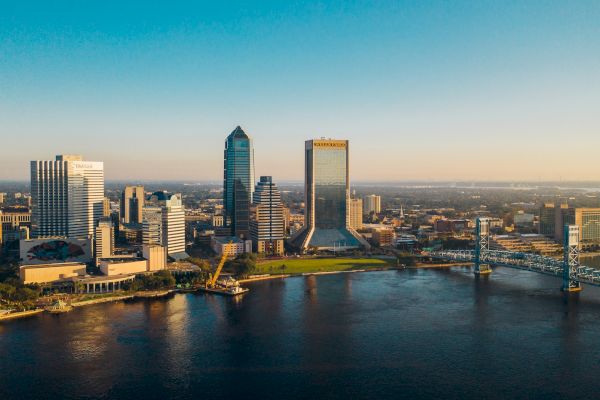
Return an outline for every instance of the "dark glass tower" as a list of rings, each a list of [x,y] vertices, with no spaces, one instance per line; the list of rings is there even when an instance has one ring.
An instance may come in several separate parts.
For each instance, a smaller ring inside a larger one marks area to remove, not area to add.
[[[225,143],[224,160],[224,202],[225,220],[226,226],[231,229],[231,234],[238,237],[250,238],[250,204],[252,199],[254,188],[254,154],[253,150],[252,139],[244,132],[239,125],[234,130],[227,138]]]
[[[321,139],[307,141],[305,147],[305,225],[301,231],[291,239],[291,244],[300,249],[314,248],[320,250],[342,250],[369,245],[350,227],[348,203],[349,199],[348,141],[342,140]]]

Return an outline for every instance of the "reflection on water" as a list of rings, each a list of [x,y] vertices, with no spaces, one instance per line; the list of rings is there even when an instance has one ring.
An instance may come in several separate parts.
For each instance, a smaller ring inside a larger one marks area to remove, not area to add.
[[[0,398],[105,399],[222,398],[442,398],[535,398],[594,397],[600,388],[596,378],[600,372],[600,289],[588,287],[579,295],[567,296],[559,291],[560,279],[498,267],[490,276],[475,277],[469,267],[449,270],[415,270],[316,276],[261,282],[250,285],[251,292],[238,299],[204,294],[182,294],[163,299],[106,304],[82,308],[64,315],[47,315],[0,324]]]

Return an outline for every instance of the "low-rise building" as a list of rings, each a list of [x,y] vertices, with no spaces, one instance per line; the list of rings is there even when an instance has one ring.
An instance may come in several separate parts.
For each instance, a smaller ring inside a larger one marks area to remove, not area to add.
[[[393,230],[388,228],[382,228],[373,230],[372,235],[372,240],[374,244],[380,247],[392,246],[394,243],[395,235]]]
[[[148,264],[147,260],[140,258],[110,258],[108,259],[103,259],[99,260],[99,267],[101,272],[105,275],[109,276],[120,275],[137,274],[146,272]]]
[[[460,232],[469,228],[469,220],[461,219],[443,219],[435,221],[435,232],[450,233]]]
[[[243,240],[237,237],[212,237],[211,246],[214,252],[220,256],[224,254],[230,257],[234,257],[241,254],[246,253],[252,252],[252,240]]]
[[[82,263],[55,263],[53,264],[48,264],[26,265],[20,267],[20,279],[23,284],[43,284],[78,277],[86,276],[86,264]]]
[[[143,255],[144,259],[146,259],[148,263],[147,267],[147,271],[155,271],[165,269],[167,266],[167,250],[164,246],[156,245],[143,245]]]

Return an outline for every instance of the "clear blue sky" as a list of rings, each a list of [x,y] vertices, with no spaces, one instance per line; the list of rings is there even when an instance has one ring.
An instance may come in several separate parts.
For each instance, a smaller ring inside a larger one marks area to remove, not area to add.
[[[28,160],[49,159],[60,153],[80,153],[90,160],[104,161],[107,179],[151,179],[220,180],[224,139],[239,123],[255,140],[257,174],[273,175],[276,180],[303,179],[303,140],[324,136],[351,140],[351,171],[353,180],[460,179],[545,179],[600,179],[600,1],[333,1],[311,2],[283,1],[163,1],[0,1],[0,179],[28,179]]]

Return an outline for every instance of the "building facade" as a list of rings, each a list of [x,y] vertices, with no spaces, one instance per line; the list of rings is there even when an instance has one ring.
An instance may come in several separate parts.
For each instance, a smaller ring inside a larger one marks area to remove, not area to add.
[[[330,250],[355,248],[367,245],[360,236],[350,227],[348,203],[349,197],[349,145],[347,140],[318,139],[306,141],[305,146],[305,225],[290,241],[293,246],[303,250],[311,248],[319,250]]]
[[[373,194],[363,197],[363,212],[366,216],[372,213],[379,214],[381,211],[381,196]]]
[[[187,258],[186,249],[185,226],[185,212],[183,207],[181,194],[171,194],[164,191],[154,193],[147,199],[147,207],[145,207],[143,213],[144,217],[142,227],[143,244],[149,245],[154,244],[158,244],[166,247],[169,256],[176,259]]]
[[[41,238],[59,236],[73,238],[82,238],[93,237],[97,221],[103,216],[104,200],[104,171],[102,162],[83,161],[81,156],[58,155],[55,161],[31,161],[32,229],[32,236]]]
[[[283,206],[281,202],[281,195],[277,187],[272,181],[271,176],[262,176],[256,186],[253,197],[253,206],[254,212],[250,227],[254,250],[259,253],[271,255],[280,255],[284,254],[284,242],[285,232],[284,213]]]
[[[213,250],[218,256],[222,256],[224,254],[229,257],[235,257],[242,254],[246,253],[250,253],[252,250],[252,241],[248,239],[248,240],[241,239],[238,237],[221,237],[213,236],[211,239],[211,246]]]
[[[135,224],[141,224],[143,220],[143,209],[145,201],[145,194],[143,186],[126,186],[121,194],[120,209],[120,216],[123,223],[128,224],[134,223]]]
[[[254,153],[252,139],[238,126],[227,138],[225,143],[224,160],[224,209],[225,225],[231,229],[231,235],[248,239],[250,236],[250,205],[252,200],[254,188]]]
[[[360,199],[353,198],[349,200],[349,209],[350,221],[349,223],[351,228],[355,230],[361,230],[363,227],[363,201],[364,200]]]
[[[103,217],[98,223],[98,225],[95,230],[95,256],[96,260],[103,258],[111,257],[114,252],[115,246],[115,240],[114,227],[110,217]]]
[[[539,223],[538,230],[540,234],[546,236],[550,237],[554,237],[555,231],[555,207],[553,203],[544,203],[540,209],[539,216]]]

